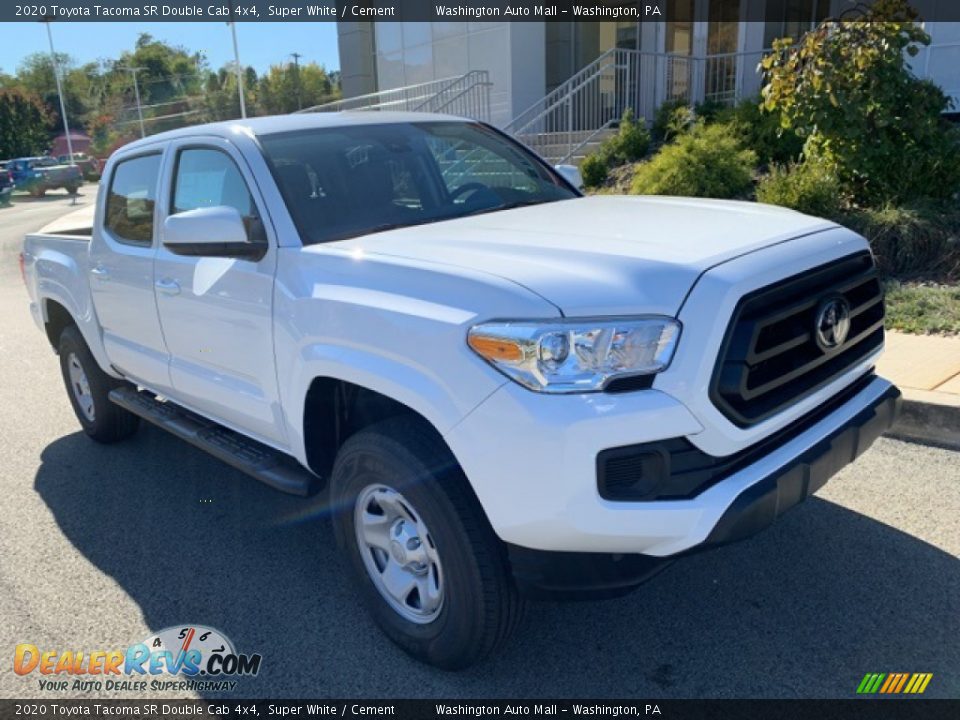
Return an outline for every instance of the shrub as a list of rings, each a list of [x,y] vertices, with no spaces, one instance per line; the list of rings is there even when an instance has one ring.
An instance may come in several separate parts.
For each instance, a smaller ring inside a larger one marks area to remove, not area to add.
[[[861,209],[850,213],[844,219],[846,224],[868,239],[883,274],[904,278],[915,277],[956,279],[960,274],[960,211],[946,205],[929,203],[909,206],[886,205],[876,209]]]
[[[603,142],[597,152],[588,155],[581,164],[580,171],[586,187],[598,187],[606,181],[611,168],[640,160],[647,154],[651,141],[650,134],[643,123],[638,123],[634,118],[633,110],[629,108],[623,113],[617,132]]]
[[[701,123],[696,125],[689,133],[678,136],[674,142],[664,146],[653,158],[637,167],[631,190],[636,194],[674,195],[722,198],[742,197],[750,190],[756,158],[755,153],[743,148],[731,127],[725,124],[705,125]]]
[[[590,188],[594,188],[598,187],[604,183],[608,176],[608,169],[607,158],[599,152],[588,155],[585,157],[580,166],[580,171],[585,187]]]
[[[725,122],[729,120],[730,112],[730,107],[725,103],[718,100],[708,99],[694,105],[694,113],[695,117],[702,120],[707,123],[720,122]]]
[[[720,114],[719,118],[726,119],[733,124],[744,146],[756,152],[760,164],[789,164],[798,160],[803,150],[804,142],[792,128],[782,128],[779,113],[762,109],[760,97],[742,101],[725,114]]]
[[[696,116],[686,100],[679,98],[672,100],[668,100],[661,104],[655,114],[652,126],[652,137],[658,141],[667,141],[689,129]]]
[[[756,190],[757,201],[791,208],[810,215],[835,219],[840,212],[842,195],[839,182],[834,172],[825,162],[811,159],[805,162],[772,167],[770,173],[759,181]]]
[[[632,108],[627,108],[623,114],[616,134],[603,142],[602,151],[606,152],[608,159],[608,167],[639,161],[647,154],[651,140],[650,134],[643,123],[637,123]]]
[[[940,88],[913,75],[905,58],[917,55],[918,47],[931,41],[917,21],[917,14],[905,0],[877,0],[856,20],[826,21],[794,44],[788,39],[775,41],[773,51],[761,61],[767,79],[763,89],[764,107],[779,114],[782,126],[791,128],[836,164],[841,181],[861,204],[903,203],[927,197],[947,199],[960,187],[960,145],[941,115],[952,103]]]

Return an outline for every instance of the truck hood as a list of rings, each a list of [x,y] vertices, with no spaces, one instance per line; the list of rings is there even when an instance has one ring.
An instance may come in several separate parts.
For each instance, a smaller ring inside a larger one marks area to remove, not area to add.
[[[652,313],[675,315],[700,274],[713,266],[758,249],[835,226],[831,223],[781,208],[753,203],[664,197],[592,196],[376,233],[336,243],[352,250],[481,271],[514,281],[547,299],[568,317],[579,316]]]

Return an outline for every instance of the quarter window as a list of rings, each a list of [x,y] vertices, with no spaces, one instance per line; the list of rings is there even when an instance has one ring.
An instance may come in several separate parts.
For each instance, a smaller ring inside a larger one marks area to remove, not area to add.
[[[154,233],[154,212],[161,155],[151,154],[120,161],[114,170],[106,203],[106,215],[105,226],[118,241],[141,245],[151,245]]]

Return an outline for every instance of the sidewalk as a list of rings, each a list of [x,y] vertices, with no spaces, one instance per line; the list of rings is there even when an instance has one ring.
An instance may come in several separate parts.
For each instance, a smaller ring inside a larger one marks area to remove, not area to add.
[[[904,401],[902,416],[891,434],[906,438],[960,448],[960,337],[925,336],[888,332],[886,336],[886,349],[877,366],[877,373],[893,382],[903,391]]]

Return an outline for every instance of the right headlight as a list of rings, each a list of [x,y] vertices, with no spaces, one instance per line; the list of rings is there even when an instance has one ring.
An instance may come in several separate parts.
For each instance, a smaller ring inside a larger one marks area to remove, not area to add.
[[[572,393],[600,391],[612,380],[621,377],[653,374],[664,370],[671,361],[681,329],[679,322],[669,317],[648,316],[644,317],[601,319],[566,319],[537,322],[513,321],[480,324],[471,328],[468,334],[468,343],[473,350],[510,378],[532,390],[547,393]]]

